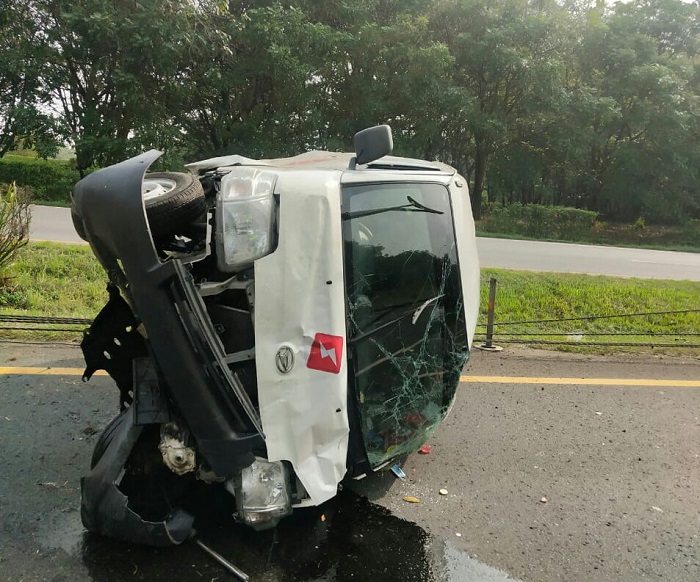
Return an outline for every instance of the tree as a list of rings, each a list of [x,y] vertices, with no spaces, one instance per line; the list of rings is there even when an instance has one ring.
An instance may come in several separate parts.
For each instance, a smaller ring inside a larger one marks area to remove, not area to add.
[[[481,203],[489,165],[494,154],[507,143],[510,130],[515,121],[532,114],[534,108],[546,108],[550,94],[539,89],[549,87],[557,71],[556,52],[553,47],[553,23],[542,2],[531,3],[526,0],[499,0],[493,3],[482,0],[443,0],[436,3],[431,15],[431,26],[436,37],[446,42],[455,60],[453,79],[453,109],[446,113],[443,130],[450,138],[449,160],[472,181],[472,210],[477,219],[481,214]]]
[[[58,147],[54,120],[48,115],[42,112],[40,106],[45,97],[41,80],[41,70],[45,46],[42,34],[34,17],[30,4],[21,0],[0,0],[0,84],[0,158],[14,148],[38,146],[42,154],[49,155]]]
[[[381,24],[375,21],[370,10],[359,21],[345,25],[332,39],[327,60],[318,71],[317,88],[321,97],[322,122],[319,136],[320,146],[332,149],[347,149],[353,134],[357,131],[379,123],[390,123],[394,133],[395,151],[400,154],[412,156],[434,155],[437,151],[436,138],[442,112],[442,104],[448,89],[453,60],[446,45],[434,39],[425,16],[397,12],[392,20],[385,13]]]
[[[304,148],[319,123],[317,101],[316,72],[325,54],[324,39],[325,27],[311,24],[298,8],[275,5],[250,8],[242,7],[236,2],[237,12],[218,14],[214,10],[207,13],[199,36],[192,41],[190,59],[181,67],[182,85],[177,106],[181,113],[178,121],[184,133],[188,151],[201,157],[239,152],[251,157],[284,155]]]
[[[75,144],[78,168],[82,175],[90,166],[111,164],[140,149],[144,145],[133,138],[137,132],[168,123],[166,114],[171,95],[177,88],[179,72],[177,67],[197,31],[197,5],[184,0],[40,0],[33,3],[37,19],[45,35],[49,49],[43,69],[43,74],[54,102],[59,104],[65,135]]]
[[[697,133],[697,102],[689,83],[691,69],[687,63],[665,50],[659,50],[659,40],[648,33],[649,19],[644,13],[652,4],[669,5],[665,0],[656,0],[616,6],[615,11],[603,19],[596,10],[590,14],[584,34],[574,55],[576,70],[568,85],[569,98],[568,113],[560,126],[560,147],[556,150],[560,165],[559,188],[584,207],[604,213],[607,217],[629,220],[644,215],[653,220],[677,221],[697,207],[692,194],[697,187],[697,147],[691,146]]]

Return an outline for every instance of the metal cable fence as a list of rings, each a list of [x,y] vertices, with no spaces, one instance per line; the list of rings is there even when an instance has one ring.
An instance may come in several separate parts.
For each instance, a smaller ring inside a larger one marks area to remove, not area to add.
[[[491,350],[496,343],[559,346],[564,346],[678,348],[699,349],[700,332],[681,329],[676,332],[650,330],[648,320],[655,317],[700,314],[700,308],[693,309],[606,314],[516,321],[496,321],[496,280],[491,278],[487,315],[487,323],[478,323],[474,341],[475,345]],[[558,325],[575,322],[589,322],[597,320],[628,320],[647,318],[646,328],[630,331],[629,325],[625,325],[625,331],[611,329],[602,331],[579,329],[556,329]],[[599,341],[603,338],[609,338],[609,341]],[[628,341],[621,341],[617,338],[626,338]],[[634,337],[637,341],[629,341]]]
[[[0,331],[58,333],[71,333],[82,334],[83,330],[91,325],[92,319],[61,317],[53,317],[0,314]]]
[[[700,308],[696,309],[591,315],[576,317],[556,318],[516,321],[496,321],[495,297],[496,289],[495,279],[492,279],[487,314],[487,323],[478,323],[474,341],[477,346],[491,348],[495,343],[560,346],[688,348],[696,349],[700,348],[700,332],[685,330],[676,333],[646,329],[619,331],[615,330],[595,331],[569,329],[556,329],[557,324],[603,320],[625,319],[694,314],[700,314]],[[92,319],[63,317],[53,317],[0,314],[0,331],[56,333],[73,333],[80,334],[92,323]],[[546,329],[536,329],[544,325]]]

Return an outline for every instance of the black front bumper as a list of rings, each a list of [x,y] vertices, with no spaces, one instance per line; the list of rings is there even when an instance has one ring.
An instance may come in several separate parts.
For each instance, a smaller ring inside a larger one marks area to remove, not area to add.
[[[74,207],[94,253],[109,275],[110,281],[119,287],[140,323],[166,393],[193,435],[200,455],[218,476],[230,478],[255,461],[253,450],[265,449],[259,417],[238,379],[224,362],[223,350],[187,267],[176,258],[160,259],[151,235],[141,192],[142,181],[148,166],[160,156],[160,152],[152,151],[91,174],[77,184],[74,193]],[[137,426],[122,434],[113,451],[83,481],[83,520],[88,528],[105,534],[128,539],[142,538],[143,522],[134,526],[134,517],[114,493],[105,493],[115,487],[112,473],[121,469],[128,456]],[[149,544],[170,537],[176,544],[180,535],[163,537],[161,532]]]

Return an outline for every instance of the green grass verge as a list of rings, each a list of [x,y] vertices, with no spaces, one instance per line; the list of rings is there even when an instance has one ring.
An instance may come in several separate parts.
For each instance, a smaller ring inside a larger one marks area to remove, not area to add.
[[[107,276],[87,245],[72,245],[43,242],[31,243],[20,251],[17,258],[5,274],[7,278],[5,285],[0,288],[0,309],[3,314],[17,314],[88,318],[93,318],[105,302]]]
[[[589,350],[612,352],[649,350],[645,348],[620,346],[603,348],[586,346],[588,342],[665,344],[700,343],[700,337],[692,335],[700,332],[700,313],[672,313],[661,315],[509,325],[504,323],[555,319],[564,320],[586,316],[617,315],[658,312],[672,312],[700,309],[700,283],[681,281],[668,281],[615,278],[611,277],[483,269],[482,276],[478,337],[485,333],[486,313],[490,278],[497,280],[495,341],[514,337],[530,341],[531,345],[576,351]],[[94,318],[106,301],[106,276],[87,246],[49,243],[32,243],[23,249],[9,271],[9,284],[0,289],[0,313],[87,318]],[[68,340],[79,338],[79,332],[55,333],[0,330],[0,338]],[[677,349],[654,347],[655,352],[682,353]],[[559,342],[557,346],[538,344],[535,340]],[[552,335],[530,336],[535,333]]]
[[[490,278],[496,278],[495,325],[495,344],[499,338],[515,338],[545,347],[575,351],[591,350],[601,352],[639,351],[653,345],[655,351],[666,353],[700,352],[697,348],[681,351],[677,348],[659,347],[663,344],[700,344],[700,305],[700,282],[628,279],[603,276],[543,273],[484,269],[482,273],[480,325],[485,323]],[[624,346],[590,347],[596,343],[643,343],[648,347]],[[590,316],[616,316],[597,319],[576,319]],[[548,342],[558,342],[557,346],[538,344],[538,340]],[[486,329],[481,325],[476,331],[481,337]],[[541,323],[516,323],[533,321]],[[658,314],[639,316],[634,314]]]

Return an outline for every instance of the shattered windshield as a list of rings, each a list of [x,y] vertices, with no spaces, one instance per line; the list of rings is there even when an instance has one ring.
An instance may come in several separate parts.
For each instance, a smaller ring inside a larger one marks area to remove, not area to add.
[[[345,187],[343,197],[343,218],[346,283],[349,321],[348,346],[352,369],[352,383],[366,452],[373,468],[400,454],[414,451],[425,442],[450,407],[468,354],[466,329],[452,215],[447,188],[443,185],[423,183],[401,184],[391,183]]]

